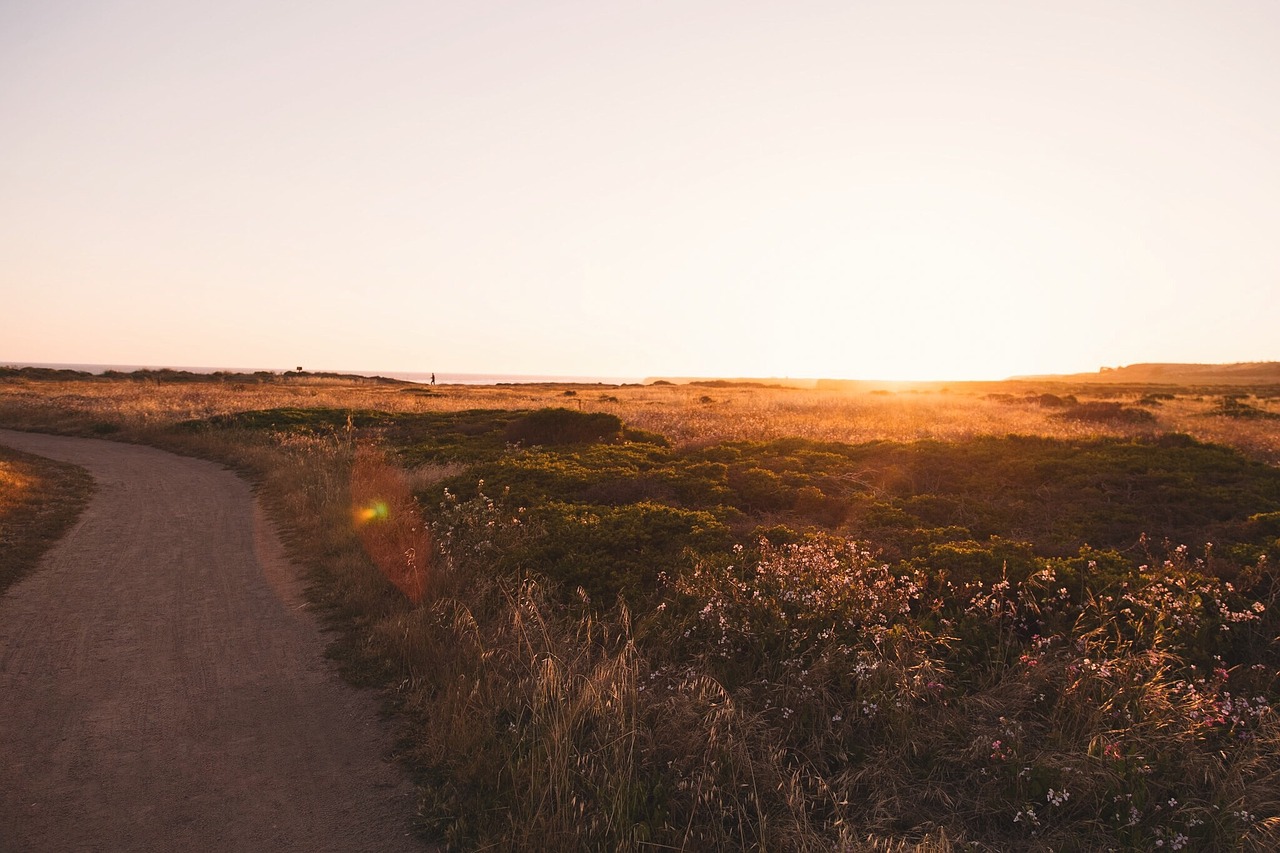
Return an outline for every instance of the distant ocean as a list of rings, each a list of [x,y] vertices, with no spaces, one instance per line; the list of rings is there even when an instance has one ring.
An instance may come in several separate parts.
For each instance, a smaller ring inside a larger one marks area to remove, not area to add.
[[[615,385],[640,383],[644,379],[637,377],[568,376],[560,375],[486,374],[435,372],[436,384],[452,384],[475,385],[551,383],[606,384]],[[147,369],[154,370],[167,369],[205,374],[220,372],[252,373],[259,371],[281,373],[293,368],[179,366],[175,365],[62,364],[0,361],[0,366],[67,369],[100,374],[106,371],[130,372]],[[315,371],[367,376],[378,376],[425,384],[431,382],[432,372],[365,371],[353,370],[326,370]]]

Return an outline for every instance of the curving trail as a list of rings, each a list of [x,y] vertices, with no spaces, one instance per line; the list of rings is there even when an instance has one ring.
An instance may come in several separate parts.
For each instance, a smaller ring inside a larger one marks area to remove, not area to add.
[[[424,847],[409,835],[413,788],[386,755],[391,743],[371,698],[340,682],[323,657],[325,640],[302,604],[297,577],[243,480],[217,465],[134,445],[0,430],[0,444],[85,467],[98,482],[97,494],[69,534],[46,555],[39,569],[0,598],[0,851],[422,851]]]

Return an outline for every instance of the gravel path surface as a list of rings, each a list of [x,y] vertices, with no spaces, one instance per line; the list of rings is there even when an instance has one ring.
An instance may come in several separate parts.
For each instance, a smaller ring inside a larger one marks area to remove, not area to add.
[[[408,834],[413,788],[387,756],[391,738],[376,712],[376,697],[343,684],[323,657],[325,639],[303,604],[297,575],[243,480],[217,465],[139,446],[0,430],[0,444],[85,467],[98,482],[97,494],[69,534],[47,554],[38,570],[0,598],[0,851],[421,851],[426,848]]]

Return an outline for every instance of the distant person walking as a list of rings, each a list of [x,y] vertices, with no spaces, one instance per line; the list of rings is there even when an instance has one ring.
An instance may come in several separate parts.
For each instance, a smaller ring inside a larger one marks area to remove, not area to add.
[[[434,373],[431,374],[430,382],[431,386],[436,384],[436,377]]]

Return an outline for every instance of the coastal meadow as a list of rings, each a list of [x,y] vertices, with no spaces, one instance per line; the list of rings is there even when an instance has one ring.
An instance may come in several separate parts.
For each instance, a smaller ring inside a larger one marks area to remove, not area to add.
[[[311,581],[311,599],[338,634],[331,653],[351,679],[386,690],[403,726],[402,757],[418,779],[422,833],[454,849],[711,850],[1270,850],[1280,844],[1280,662],[1276,559],[1280,556],[1280,406],[1270,390],[1070,388],[988,384],[879,393],[783,388],[743,383],[625,386],[419,386],[298,375],[200,379],[0,376],[0,425],[146,442],[222,460],[251,476]]]

